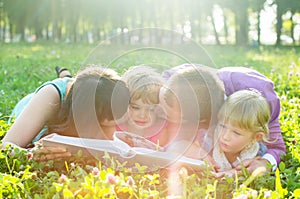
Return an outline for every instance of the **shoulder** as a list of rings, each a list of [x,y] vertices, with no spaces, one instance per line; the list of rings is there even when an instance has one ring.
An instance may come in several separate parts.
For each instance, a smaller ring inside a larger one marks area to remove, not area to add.
[[[60,95],[57,89],[53,86],[49,84],[42,87],[38,90],[34,96],[34,98],[36,98],[44,101],[47,102],[55,103],[55,104],[60,102]]]
[[[75,79],[67,77],[66,77],[62,78],[58,78],[50,81],[48,81],[44,83],[39,87],[37,88],[35,92],[37,92],[42,88],[48,85],[50,85],[54,87],[59,91],[61,90],[65,90],[69,82],[71,82]]]
[[[226,93],[227,97],[228,96],[234,92],[240,90],[248,89],[253,88],[259,91],[264,94],[266,92],[272,91],[273,93],[274,86],[273,82],[268,78],[266,76],[255,70],[250,68],[240,67],[224,67],[226,68],[219,69],[217,73],[218,77],[223,81]]]
[[[220,69],[219,69],[217,73],[219,77],[224,78],[229,78],[233,79],[244,78],[248,77],[251,78],[255,78],[260,79],[266,81],[272,81],[266,77],[266,76],[259,72],[251,68],[241,67],[225,67]]]
[[[55,93],[59,95],[59,98],[61,102],[62,104],[62,102],[65,97],[68,85],[68,83],[72,82],[74,79],[72,78],[67,77],[63,78],[58,78],[51,81],[46,82],[36,89],[35,93],[41,92],[39,91],[42,90],[48,90],[43,92]],[[48,87],[45,89],[43,88]]]

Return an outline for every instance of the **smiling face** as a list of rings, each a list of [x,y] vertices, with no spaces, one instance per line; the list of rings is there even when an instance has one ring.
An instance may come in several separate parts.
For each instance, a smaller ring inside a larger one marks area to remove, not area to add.
[[[156,120],[157,116],[155,110],[156,106],[157,105],[144,103],[141,99],[139,99],[131,102],[129,106],[128,113],[130,120],[129,125],[131,125],[136,128],[141,129],[147,128],[154,124]]]

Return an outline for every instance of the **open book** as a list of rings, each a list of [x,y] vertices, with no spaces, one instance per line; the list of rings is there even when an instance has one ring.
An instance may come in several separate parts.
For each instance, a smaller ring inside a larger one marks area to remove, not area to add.
[[[195,170],[202,170],[201,165],[206,165],[203,161],[195,159],[185,157],[179,154],[166,151],[164,148],[157,145],[140,136],[131,133],[125,132],[118,132],[118,131],[114,133],[113,140],[102,140],[83,138],[72,137],[66,136],[62,136],[57,134],[53,134],[42,139],[43,146],[57,146],[64,147],[73,154],[77,154],[80,149],[84,155],[92,156],[96,158],[101,160],[107,151],[108,155],[114,158],[121,162],[127,161],[126,165],[133,166],[137,163],[141,165],[145,165],[149,168],[155,169],[156,168],[165,168],[175,164],[189,168]]]

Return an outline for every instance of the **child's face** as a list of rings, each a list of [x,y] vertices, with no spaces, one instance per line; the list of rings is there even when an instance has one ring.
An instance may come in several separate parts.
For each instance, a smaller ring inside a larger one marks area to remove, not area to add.
[[[157,117],[155,109],[157,105],[144,103],[141,99],[133,101],[132,101],[129,106],[128,114],[130,119],[130,124],[137,128],[144,129],[142,128],[147,128],[154,124],[156,120]]]
[[[225,123],[219,122],[216,131],[217,129],[218,137],[218,143],[221,150],[226,153],[233,155],[237,155],[250,143],[256,140],[253,132],[246,131],[234,126],[229,123]]]

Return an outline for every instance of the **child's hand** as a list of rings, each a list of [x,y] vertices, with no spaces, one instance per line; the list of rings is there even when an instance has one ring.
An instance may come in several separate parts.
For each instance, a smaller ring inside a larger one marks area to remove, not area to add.
[[[263,167],[267,170],[265,171],[270,171],[270,168],[268,166],[268,162],[269,164],[268,160],[264,159],[259,156],[256,157],[251,159],[246,159],[242,161],[242,163],[244,166],[244,167],[248,169],[249,173],[251,173],[256,169],[260,167]],[[239,171],[243,170],[241,165],[237,165],[235,169]]]
[[[231,177],[231,178],[235,176],[236,174],[240,174],[239,173],[236,169],[230,169],[230,170],[219,172],[213,172],[214,176],[217,178],[222,178],[226,176],[227,177]]]

